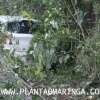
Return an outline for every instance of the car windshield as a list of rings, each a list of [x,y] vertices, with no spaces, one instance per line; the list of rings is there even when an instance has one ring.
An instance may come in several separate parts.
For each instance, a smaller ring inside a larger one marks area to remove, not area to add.
[[[24,33],[28,34],[32,33],[32,30],[37,27],[37,23],[32,21],[23,20],[19,22],[15,21],[16,22],[9,22],[7,25],[7,31],[11,32],[20,33]]]

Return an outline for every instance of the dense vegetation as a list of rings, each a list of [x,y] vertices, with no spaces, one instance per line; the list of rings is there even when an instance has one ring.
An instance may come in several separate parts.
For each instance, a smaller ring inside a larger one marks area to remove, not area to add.
[[[15,56],[8,51],[3,51],[3,49],[2,49],[4,41],[7,36],[2,34],[0,34],[0,88],[15,88],[19,89],[21,87],[31,88],[32,87],[60,87],[60,88],[68,86],[76,88],[79,87],[84,88],[88,91],[91,87],[98,87],[99,89],[100,79],[100,67],[99,69],[100,63],[100,54],[99,56],[100,48],[100,31],[99,26],[100,18],[99,20],[100,6],[99,8],[100,1],[98,0],[15,0],[1,0],[0,3],[0,15],[19,15],[30,18],[34,18],[38,20],[40,25],[39,25],[37,30],[33,30],[34,36],[31,42],[31,46],[27,53],[27,57],[32,61],[28,65],[24,64],[19,58],[13,57]],[[29,100],[54,100],[53,97],[45,96],[38,96],[40,97],[35,96],[25,97],[23,95],[19,96],[9,96],[5,97],[1,96],[0,100],[28,100],[28,98],[30,98]],[[88,97],[90,96],[84,96],[80,97],[74,95],[73,100],[96,100],[100,97],[98,96],[94,96],[90,99]],[[64,98],[67,98],[67,100],[70,100],[71,95],[66,97],[60,96],[55,96],[56,100],[64,100]],[[90,21],[88,21],[88,16],[90,19]],[[85,14],[89,14],[86,17]],[[3,70],[4,72],[1,71]],[[1,78],[4,77],[3,79]]]

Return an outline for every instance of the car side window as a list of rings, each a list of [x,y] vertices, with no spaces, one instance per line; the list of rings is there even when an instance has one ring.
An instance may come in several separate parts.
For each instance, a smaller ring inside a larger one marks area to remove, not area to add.
[[[28,34],[32,34],[32,32],[33,32],[37,29],[38,25],[38,23],[36,22],[31,21],[27,20],[23,20],[18,22],[16,21],[12,22],[8,22],[7,27],[7,31],[16,33],[20,34],[21,33]]]
[[[28,21],[22,20],[24,21],[19,22],[20,28],[19,33],[29,33],[30,31],[30,26]]]
[[[15,33],[19,31],[20,29],[19,23],[17,22],[9,22],[7,26],[7,31],[11,32],[15,32]]]

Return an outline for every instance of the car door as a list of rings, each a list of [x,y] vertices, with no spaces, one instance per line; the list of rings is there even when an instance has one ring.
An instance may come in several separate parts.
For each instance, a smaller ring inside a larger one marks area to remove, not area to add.
[[[8,23],[8,29],[7,27],[8,31],[12,34],[9,35],[11,35],[9,39],[8,38],[8,42],[4,45],[5,49],[9,49],[13,51],[15,51],[16,54],[21,55],[26,55],[26,53],[28,49],[30,46],[33,35],[31,31],[30,30],[30,26],[27,24],[29,24],[28,21],[24,21],[16,22],[17,21]]]

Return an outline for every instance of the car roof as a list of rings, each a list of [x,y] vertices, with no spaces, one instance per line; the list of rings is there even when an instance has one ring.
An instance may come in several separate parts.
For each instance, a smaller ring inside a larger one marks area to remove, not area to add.
[[[39,22],[37,20],[33,19],[26,18],[22,16],[0,16],[0,22],[3,23],[11,22],[16,21],[29,20],[36,22]]]

